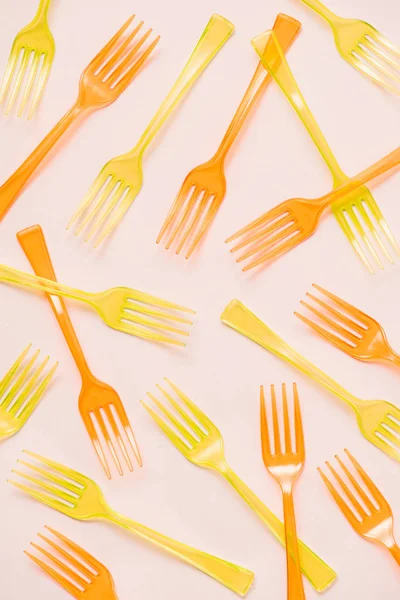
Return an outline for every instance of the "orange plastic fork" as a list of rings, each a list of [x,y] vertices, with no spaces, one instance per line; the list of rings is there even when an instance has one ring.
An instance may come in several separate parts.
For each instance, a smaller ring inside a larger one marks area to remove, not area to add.
[[[361,361],[374,362],[389,362],[400,367],[400,356],[391,347],[382,326],[374,319],[360,310],[318,285],[312,285],[321,295],[325,297],[325,301],[311,293],[307,293],[307,297],[315,304],[303,301],[300,303],[322,322],[323,326],[311,319],[297,312],[294,314],[320,335],[347,354]]]
[[[211,159],[195,168],[187,175],[177,196],[166,218],[156,241],[157,245],[166,235],[166,246],[167,251],[175,242],[178,255],[187,243],[187,250],[185,258],[189,259],[198,244],[209,228],[226,194],[225,161],[227,155],[249,114],[258,101],[272,79],[265,71],[264,65],[260,62],[241,102],[233,118],[217,151]],[[298,34],[301,27],[300,22],[295,19],[284,14],[278,14],[274,26],[274,30],[284,51],[288,50]]]
[[[78,118],[88,113],[106,106],[114,102],[132,81],[158,42],[159,36],[140,54],[140,50],[153,30],[149,30],[136,42],[132,41],[143,25],[142,21],[132,31],[128,31],[135,16],[133,15],[95,57],[83,72],[81,76],[77,100],[72,107],[17,170],[0,188],[0,221],[17,198],[28,181],[58,140]]]
[[[106,443],[120,475],[123,471],[114,442],[115,438],[130,471],[133,469],[127,446],[126,440],[133,451],[139,465],[142,466],[141,456],[128,418],[120,397],[112,387],[96,378],[90,370],[77,337],[70,319],[63,299],[52,295],[46,294],[82,377],[82,387],[79,399],[79,410],[89,435],[107,476],[111,480],[111,473],[98,431]],[[17,234],[18,240],[24,251],[35,273],[40,276],[57,281],[41,226],[37,225],[21,231]]]

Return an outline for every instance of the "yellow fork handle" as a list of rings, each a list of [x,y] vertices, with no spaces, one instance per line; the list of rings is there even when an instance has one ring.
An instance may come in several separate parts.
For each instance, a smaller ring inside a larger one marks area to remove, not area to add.
[[[325,19],[331,26],[333,28],[340,22],[344,20],[329,9],[319,0],[300,0],[307,5]]]
[[[285,526],[267,507],[256,495],[228,466],[219,471],[267,526],[278,541],[285,547]],[[335,571],[330,567],[308,547],[301,541],[299,541],[299,550],[301,569],[315,589],[319,592],[323,591],[332,584],[336,577]]]
[[[243,596],[247,593],[251,586],[254,578],[254,573],[244,568],[203,552],[172,539],[141,524],[127,518],[109,509],[104,518],[130,531],[151,542],[182,560],[190,564],[218,581],[235,592]]]
[[[40,2],[37,13],[35,17],[35,21],[39,21],[41,20],[46,21],[48,12],[51,2],[51,0],[40,0]]]

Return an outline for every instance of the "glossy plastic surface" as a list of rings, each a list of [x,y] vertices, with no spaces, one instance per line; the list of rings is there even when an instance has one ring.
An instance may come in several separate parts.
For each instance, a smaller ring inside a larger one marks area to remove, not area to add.
[[[89,367],[67,311],[64,301],[60,298],[46,294],[82,378],[82,386],[79,398],[79,411],[88,433],[106,474],[110,480],[111,472],[107,458],[107,452],[111,456],[120,475],[123,471],[119,455],[123,456],[129,470],[133,470],[130,454],[134,456],[141,467],[142,461],[135,437],[123,404],[117,392],[109,385],[101,381],[93,375]],[[18,232],[17,237],[36,274],[47,276],[56,282],[56,277],[43,233],[39,225]]]
[[[146,149],[173,110],[191,88],[197,79],[232,34],[235,27],[227,19],[215,14],[211,18],[183,70],[177,80],[133,149],[125,154],[111,159],[102,169],[80,205],[68,224],[67,228],[75,227],[75,236],[85,231],[85,242],[94,239],[95,248],[112,232],[123,217],[137,196],[142,186],[143,176],[142,159]]]
[[[283,433],[279,424],[279,420],[275,386],[271,384],[271,401],[272,423],[268,416],[265,399],[264,389],[261,385],[260,396],[260,418],[262,449],[263,460],[266,468],[279,484],[282,490],[284,510],[287,567],[287,600],[305,600],[305,596],[301,573],[296,523],[293,496],[294,484],[304,468],[305,458],[305,447],[302,420],[297,387],[294,382],[293,387],[294,422],[291,426],[291,419],[289,412],[286,384],[282,383],[282,395]]]
[[[393,259],[387,248],[386,244],[393,248],[396,253],[400,255],[400,250],[381,211],[367,187],[363,186],[348,195],[343,197],[332,205],[333,212],[340,226],[359,256],[370,272],[374,273],[374,266],[370,261],[368,256],[372,256],[376,264],[383,270],[383,264],[370,238],[375,242],[386,256],[389,262],[393,264]],[[334,189],[347,182],[349,178],[343,173],[304,98],[285,57],[277,37],[274,32],[267,32],[251,41],[265,67],[274,78],[293,107],[303,123],[332,174]],[[366,253],[356,237],[356,231],[368,252]],[[371,219],[370,214],[374,217],[375,222]]]
[[[400,356],[391,347],[382,326],[373,318],[320,286],[313,284],[314,289],[319,292],[320,297],[308,292],[307,297],[311,302],[301,301],[302,305],[313,315],[312,319],[295,311],[295,315],[308,325],[321,336],[350,356],[359,360],[370,362],[381,362],[390,363],[400,367]]]
[[[48,537],[39,533],[38,536],[45,546],[41,546],[31,541],[31,547],[35,549],[36,553],[25,551],[26,555],[30,558],[44,571],[68,592],[72,596],[79,600],[118,600],[115,592],[113,579],[108,569],[88,552],[60,533],[46,525],[47,530],[52,536]]]
[[[30,452],[24,451],[34,462],[23,460],[18,461],[27,472],[12,470],[28,484],[13,480],[9,482],[36,499],[56,510],[72,518],[85,521],[90,520],[107,520],[137,535],[143,539],[154,544],[185,562],[204,572],[235,592],[243,596],[249,591],[254,578],[254,573],[246,569],[183,544],[119,514],[108,505],[100,488],[94,481],[78,472],[46,458]],[[71,506],[62,501],[66,499],[70,501]],[[74,498],[71,502],[71,492]]]
[[[374,542],[387,548],[399,566],[400,564],[400,549],[395,541],[393,533],[393,515],[390,506],[380,491],[349,451],[345,450],[352,467],[351,471],[338,455],[334,456],[343,474],[342,476],[338,469],[333,467],[331,463],[325,462],[330,472],[331,477],[326,476],[322,469],[317,469],[337,504],[355,531],[361,536],[370,541]],[[348,479],[357,493],[363,504],[361,504],[343,478],[343,476]]]
[[[156,342],[163,342],[180,346],[186,345],[178,336],[189,336],[188,332],[181,327],[174,326],[175,322],[184,326],[191,326],[193,322],[181,316],[181,312],[196,314],[195,311],[180,306],[134,289],[123,287],[114,288],[98,293],[91,293],[69,287],[49,279],[35,276],[0,264],[0,280],[44,291],[48,293],[75,299],[86,303],[96,311],[107,325],[119,331]]]
[[[161,386],[157,386],[158,390],[162,393],[168,404],[161,402],[152,394],[148,393],[149,397],[159,410],[158,413],[146,403],[142,403],[151,416],[170,440],[185,457],[195,465],[216,471],[224,477],[247,503],[281,544],[285,546],[285,529],[283,524],[247,486],[228,465],[225,456],[223,439],[219,430],[205,414],[175,385],[170,380],[166,379],[173,392],[167,390]],[[336,576],[335,572],[302,542],[298,542],[302,570],[317,591],[322,591],[332,584]],[[181,434],[182,438],[176,434],[170,425]],[[179,397],[179,403],[174,399],[172,393]],[[171,412],[171,407],[176,415]]]
[[[301,0],[318,13],[329,23],[333,30],[336,46],[340,54],[347,62],[381,86],[394,93],[400,95],[400,49],[396,46],[371,25],[361,20],[343,18],[333,13],[319,0]]]
[[[5,375],[0,381],[0,441],[17,433],[25,424],[41,399],[53,376],[58,366],[57,362],[46,374],[46,368],[50,359],[49,355],[37,366],[40,350],[38,350],[29,358],[29,353],[32,347],[31,343],[24,350]]]
[[[0,188],[0,220],[4,217],[34,173],[59,139],[77,118],[104,107],[114,102],[132,81],[158,42],[158,37],[140,53],[141,48],[151,33],[151,29],[138,40],[134,39],[144,23],[140,23],[133,31],[129,29],[134,17],[132,16],[96,56],[81,75],[78,98],[72,107],[24,162],[15,172]]]
[[[5,114],[9,113],[18,100],[19,101],[18,116],[22,115],[26,107],[28,107],[28,119],[32,118],[41,98],[50,73],[55,53],[55,43],[47,21],[47,16],[51,0],[40,0],[37,13],[33,20],[17,34],[13,43],[0,90],[0,104],[5,103]]]
[[[304,241],[314,233],[326,208],[344,196],[400,164],[400,148],[397,148],[382,159],[374,164],[333,191],[318,199],[310,200],[296,198],[285,201],[269,211],[227,239],[226,243],[242,238],[230,251],[234,252],[245,247],[245,252],[237,259],[237,263],[250,259],[242,271],[248,270],[277,258]]]
[[[226,194],[225,159],[242,126],[253,108],[255,106],[271,80],[260,63],[215,155],[205,163],[196,167],[187,175],[177,196],[166,218],[156,241],[159,244],[164,237],[166,250],[176,245],[176,254],[180,253],[183,248],[187,247],[185,259],[189,259],[198,244],[210,226]],[[284,51],[288,50],[300,31],[301,25],[298,21],[284,14],[279,14],[274,25],[274,30]]]
[[[400,409],[388,402],[381,400],[362,400],[349,392],[293,349],[244,305],[239,300],[232,300],[221,315],[222,322],[231,327],[291,364],[332,393],[351,407],[356,415],[359,428],[365,438],[384,452],[396,460],[400,460]]]

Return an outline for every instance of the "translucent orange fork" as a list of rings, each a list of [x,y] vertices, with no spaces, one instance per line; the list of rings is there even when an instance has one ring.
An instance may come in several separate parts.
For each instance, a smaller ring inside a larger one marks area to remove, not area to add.
[[[142,460],[126,411],[118,394],[112,387],[96,378],[90,370],[69,316],[64,301],[56,296],[46,294],[78,368],[82,378],[82,387],[79,399],[79,409],[81,416],[107,477],[111,480],[111,474],[107,459],[107,453],[103,449],[104,441],[120,475],[123,471],[118,454],[122,455],[131,472],[133,468],[129,452],[129,446],[139,465],[142,466]],[[39,225],[20,231],[17,235],[19,241],[36,274],[47,278],[56,281],[56,277],[43,233]]]
[[[339,456],[335,457],[339,465],[355,491],[356,496],[339,473],[326,461],[326,465],[335,479],[336,483],[326,476],[320,468],[318,470],[322,478],[342,512],[356,532],[361,536],[370,541],[386,547],[400,566],[400,549],[394,540],[393,531],[393,515],[389,504],[376,486],[349,451],[345,450],[347,456],[363,484],[363,488]]]
[[[196,167],[187,175],[177,196],[166,218],[156,241],[157,245],[167,235],[165,248],[169,249],[176,241],[176,254],[180,253],[187,242],[188,244],[185,258],[189,259],[198,244],[210,226],[226,194],[225,159],[230,149],[249,114],[267,87],[271,79],[260,62],[253,77],[216,153],[209,161]],[[284,51],[288,50],[298,34],[301,26],[298,21],[284,14],[279,14],[274,25],[274,30]]]
[[[57,544],[53,539],[39,533],[38,537],[47,544],[47,548],[31,542],[31,546],[47,560],[45,560],[30,552],[24,551],[27,556],[56,581],[72,596],[78,600],[117,600],[112,576],[106,567],[85,550],[63,535],[46,525],[46,529],[63,544]]]
[[[3,218],[39,166],[58,140],[77,119],[114,102],[133,80],[137,73],[156,45],[159,38],[150,43],[141,53],[140,50],[153,31],[149,30],[135,43],[134,39],[143,25],[142,21],[133,30],[129,29],[134,18],[132,16],[95,57],[83,72],[81,76],[77,100],[72,107],[17,170],[0,188],[0,220]]]
[[[295,311],[296,316],[309,326],[321,336],[350,356],[359,360],[369,362],[388,362],[400,366],[400,356],[391,348],[383,328],[375,319],[318,285],[313,283],[314,288],[321,294],[324,300],[310,292],[306,295],[314,304],[301,300],[301,304],[320,320],[323,325]]]

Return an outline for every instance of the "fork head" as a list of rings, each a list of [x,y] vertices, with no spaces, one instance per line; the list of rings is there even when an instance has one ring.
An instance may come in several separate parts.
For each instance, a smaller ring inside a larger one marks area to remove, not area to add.
[[[286,384],[282,383],[283,436],[280,429],[277,402],[274,384],[270,389],[271,395],[272,427],[268,416],[263,385],[260,389],[260,412],[262,453],[265,466],[281,486],[291,485],[300,473],[304,466],[305,456],[304,437],[297,385],[293,382],[293,403],[294,407],[293,434],[291,430],[291,419],[289,415],[289,411]]]
[[[376,83],[395,93],[400,95],[400,49],[391,42],[370,24],[359,20],[342,19],[335,28],[335,41],[340,53],[347,62],[369,77]]]
[[[226,244],[241,238],[239,242],[231,249],[231,253],[245,249],[236,262],[248,261],[242,270],[246,271],[275,259],[299,244],[312,235],[316,229],[321,215],[321,204],[317,201],[298,198],[285,201],[249,224],[227,239]]]
[[[185,258],[189,259],[199,242],[210,226],[225,196],[226,190],[226,181],[223,161],[219,158],[215,158],[193,169],[187,176],[166,218],[156,241],[157,245],[166,236],[165,247],[168,251],[174,244],[176,248],[175,253],[179,254],[186,245],[187,248]]]
[[[373,400],[369,401],[362,401],[357,406],[357,418],[359,427],[364,436],[381,450],[396,460],[400,461],[400,409],[388,402],[383,400]]]
[[[311,293],[307,293],[307,297],[311,300],[313,305],[306,301],[300,302],[317,320],[311,319],[297,312],[294,314],[300,319],[307,324],[315,331],[334,345],[354,358],[364,361],[383,360],[387,359],[391,351],[384,330],[377,321],[360,310],[318,285],[313,284],[313,288],[319,292],[323,299]]]
[[[44,547],[31,541],[31,546],[35,549],[36,553],[24,551],[26,555],[75,598],[79,600],[116,600],[113,580],[109,570],[89,553],[65,536],[46,525],[46,529],[53,537],[48,537],[39,533],[38,537],[46,544]]]
[[[160,37],[155,38],[151,43],[143,48],[152,32],[151,28],[143,35],[137,36],[143,25],[143,21],[135,27],[130,27],[135,17],[133,14],[121,28],[96,56],[81,74],[78,103],[83,108],[99,108],[114,102],[132,81],[157,44]]]
[[[120,457],[124,459],[130,471],[134,471],[130,456],[132,452],[140,467],[143,464],[138,446],[126,412],[119,396],[115,390],[107,384],[98,380],[91,374],[88,378],[84,379],[79,399],[79,407],[80,413],[101,463],[108,478],[111,479],[111,473],[107,458],[111,456],[120,475],[124,475]]]
[[[344,451],[363,485],[362,487],[356,478],[339,456],[334,457],[352,486],[353,490],[335,468],[329,462],[325,463],[335,481],[334,483],[319,467],[318,471],[337,504],[355,531],[360,535],[372,541],[382,541],[382,536],[386,537],[392,533],[393,525],[393,518],[390,506],[376,486],[349,451]]]
[[[195,311],[131,288],[120,287],[111,289],[99,298],[98,307],[102,317],[109,326],[125,333],[153,341],[167,343],[180,346],[187,345],[180,338],[189,336],[189,332],[182,327],[175,326],[174,324],[179,324],[183,326],[190,326],[194,323],[179,313],[186,313],[195,314]]]
[[[48,355],[37,367],[36,364],[40,354],[40,350],[36,351],[29,360],[26,360],[32,345],[28,345],[4,377],[0,382],[0,439],[8,437],[19,431],[29,418],[48,386],[57,368],[58,362],[46,373],[46,368],[50,358]]]
[[[29,495],[50,507],[72,518],[79,520],[88,520],[105,514],[108,508],[101,490],[95,482],[78,472],[37,454],[23,450],[24,455],[30,457],[31,461],[25,460],[16,461],[24,467],[24,471],[16,470],[11,471],[25,482],[11,480],[7,481]]]
[[[201,410],[175,385],[165,377],[166,383],[171,387],[172,393],[160,385],[156,386],[167,402],[161,402],[151,392],[146,393],[160,412],[157,412],[146,403],[141,402],[151,416],[178,450],[191,462],[201,467],[218,469],[225,463],[223,439],[219,430]],[[175,397],[179,398],[178,402]]]

